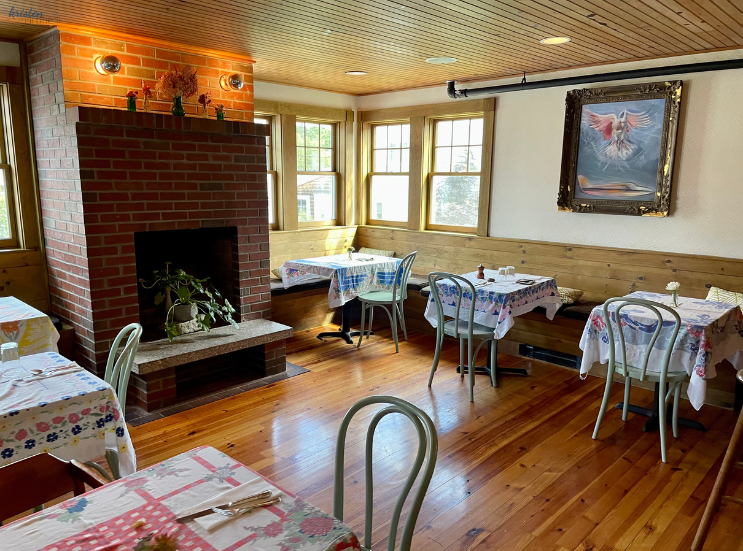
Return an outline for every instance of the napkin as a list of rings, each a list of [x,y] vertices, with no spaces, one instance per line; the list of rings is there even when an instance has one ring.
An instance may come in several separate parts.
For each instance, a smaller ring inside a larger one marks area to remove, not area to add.
[[[245,483],[224,492],[211,497],[177,514],[176,517],[185,516],[212,507],[243,499],[251,495],[266,491],[272,491],[274,497],[279,496],[284,500],[287,496],[271,484],[260,477],[257,477]],[[264,511],[264,507],[259,507],[248,513],[235,517],[229,517],[215,513],[194,519],[201,527],[210,532],[237,518],[252,516]],[[273,513],[267,513],[271,516],[266,518],[266,525],[275,520]],[[253,525],[260,524],[260,520],[250,519]]]

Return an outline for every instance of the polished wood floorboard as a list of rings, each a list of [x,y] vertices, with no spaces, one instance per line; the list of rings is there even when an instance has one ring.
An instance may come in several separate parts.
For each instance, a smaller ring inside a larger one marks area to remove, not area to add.
[[[734,412],[706,406],[698,413],[684,400],[679,414],[702,421],[709,429],[705,434],[681,427],[679,440],[669,434],[668,464],[661,464],[658,433],[642,433],[645,418],[631,414],[623,424],[620,411],[612,409],[606,416],[597,441],[590,439],[606,381],[592,376],[581,382],[576,371],[533,360],[500,355],[501,366],[530,367],[531,377],[501,376],[494,390],[485,376],[477,376],[474,405],[468,401],[467,386],[454,371],[458,358],[458,344],[448,341],[431,390],[426,386],[432,358],[433,337],[415,332],[401,344],[397,355],[387,329],[356,348],[334,339],[324,343],[315,338],[322,328],[297,333],[288,343],[288,360],[312,372],[130,429],[141,469],[199,445],[212,445],[327,511],[331,511],[333,464],[336,433],[341,417],[355,401],[372,394],[394,395],[409,400],[429,413],[438,429],[439,449],[437,467],[417,523],[413,546],[415,550],[596,551],[689,549],[736,419]],[[374,455],[375,549],[386,549],[389,514],[413,459],[417,438],[403,416],[391,415],[380,423]],[[350,426],[346,456],[346,522],[360,534],[363,526],[363,453],[365,429],[375,410],[367,407]],[[725,503],[708,539],[706,550],[743,551],[743,506]],[[653,394],[633,388],[632,403],[649,407]],[[743,497],[743,484],[738,476],[728,489]],[[614,400],[621,400],[623,385],[614,384]]]

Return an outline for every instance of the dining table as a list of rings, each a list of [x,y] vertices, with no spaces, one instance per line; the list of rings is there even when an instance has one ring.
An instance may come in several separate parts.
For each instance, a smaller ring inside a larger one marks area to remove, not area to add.
[[[12,297],[0,297],[0,344],[14,342],[18,344],[20,356],[45,352],[56,352],[60,336],[50,317],[33,307],[16,298]]]
[[[54,351],[20,357],[19,366],[12,370],[12,375],[3,375],[0,368],[0,467],[39,453],[47,452],[66,460],[75,459],[82,462],[97,460],[105,455],[108,449],[118,455],[120,474],[130,474],[136,471],[136,455],[115,392],[110,385],[72,361]]]
[[[475,286],[474,315],[473,322],[493,329],[496,342],[505,336],[515,323],[514,318],[529,312],[538,307],[544,307],[547,319],[552,320],[562,304],[555,278],[519,273],[501,281],[497,270],[484,269],[484,279],[479,279],[477,270],[460,275]],[[457,316],[456,306],[457,288],[453,281],[442,279],[437,282],[437,290],[442,300],[444,315],[453,318]],[[526,369],[499,368],[490,364],[490,354],[488,354],[486,366],[477,366],[475,371],[489,374],[494,367],[500,373],[512,373],[524,376],[529,375]],[[473,306],[471,293],[464,291],[460,304],[459,319],[468,320],[470,310]],[[435,301],[431,291],[424,315],[432,326],[436,327],[438,322]],[[459,366],[456,371],[461,372],[463,367]],[[490,341],[488,347],[493,346]]]
[[[361,294],[372,291],[391,290],[397,269],[403,259],[356,253],[351,255],[344,254],[286,261],[279,270],[285,288],[311,281],[316,281],[318,276],[326,277],[331,279],[327,302],[331,308],[342,307],[342,320],[341,329],[336,332],[321,332],[317,338],[336,337],[341,338],[349,344],[353,344],[353,337],[358,336],[361,331],[352,331],[350,327],[350,302]]]
[[[649,356],[647,371],[656,371],[662,357],[668,347],[672,347],[668,371],[685,371],[689,376],[687,395],[692,405],[697,411],[705,403],[707,381],[716,376],[716,365],[726,359],[738,370],[743,369],[743,313],[738,305],[688,297],[678,297],[678,305],[674,306],[672,297],[666,294],[647,292],[635,292],[625,296],[660,303],[673,308],[679,315],[681,323],[677,337],[673,343],[669,343],[675,320],[670,313],[659,309],[663,319],[663,325]],[[584,379],[595,363],[607,364],[610,342],[615,343],[617,356],[621,354],[621,345],[618,339],[619,326],[623,332],[627,351],[627,364],[640,365],[658,323],[656,315],[646,307],[629,305],[621,309],[620,324],[616,323],[616,309],[622,302],[613,302],[608,308],[613,324],[615,335],[609,336],[602,305],[596,306],[592,311],[584,329],[579,346],[583,352],[580,374]],[[655,384],[653,409],[629,405],[629,410],[650,417],[644,429],[648,431],[656,430],[658,425],[658,410],[661,392],[660,385]],[[678,423],[699,430],[705,430],[703,425],[693,420],[679,418]],[[615,406],[620,409],[624,404],[620,403]]]
[[[229,456],[211,447],[204,445],[8,524],[0,528],[1,547],[18,551],[130,551],[147,539],[167,535],[182,551],[231,551],[239,549],[262,551],[361,551],[357,536],[345,524],[306,501],[297,497]],[[211,508],[265,491],[280,498],[279,502],[230,517],[211,512]],[[192,514],[205,510],[211,514],[196,518]]]

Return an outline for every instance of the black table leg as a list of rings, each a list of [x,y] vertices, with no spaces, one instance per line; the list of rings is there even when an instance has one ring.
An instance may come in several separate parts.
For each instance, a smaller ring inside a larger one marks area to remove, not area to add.
[[[502,368],[497,366],[497,340],[496,343],[496,376],[503,374],[512,374],[519,375],[524,377],[528,377],[528,372],[526,369],[514,368]],[[486,374],[490,376],[492,366],[490,364],[491,348],[493,344],[492,340],[488,341],[487,358],[485,366],[475,366],[475,374]],[[457,373],[461,373],[461,366],[457,366]],[[467,367],[464,368],[464,373],[468,373]]]
[[[658,414],[661,401],[660,392],[660,383],[656,381],[654,388],[653,409],[651,410],[630,404],[627,411],[649,417],[643,427],[643,432],[653,432],[659,429],[659,416]],[[678,420],[678,425],[694,429],[702,432],[706,432],[706,428],[699,422],[679,417]],[[672,404],[669,404],[666,413],[666,419],[667,423],[672,423]],[[623,409],[623,401],[615,405],[615,409]],[[666,384],[666,393],[668,388]]]
[[[349,344],[353,344],[353,337],[359,336],[361,332],[359,331],[352,331],[350,327],[350,323],[351,301],[345,302],[342,307],[342,326],[339,331],[333,332],[323,332],[317,335],[317,338],[321,340],[325,337],[331,337],[342,338]],[[374,334],[372,331],[370,334]]]

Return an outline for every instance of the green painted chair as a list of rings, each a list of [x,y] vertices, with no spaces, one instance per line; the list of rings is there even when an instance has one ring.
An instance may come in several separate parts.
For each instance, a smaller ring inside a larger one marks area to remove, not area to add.
[[[678,407],[680,400],[681,386],[688,376],[685,371],[675,372],[668,371],[671,354],[679,332],[681,321],[677,311],[663,304],[648,300],[626,297],[618,297],[607,300],[603,306],[603,314],[608,334],[618,336],[621,362],[616,360],[616,346],[609,346],[609,362],[605,390],[592,438],[597,439],[601,422],[607,410],[611,394],[611,388],[615,372],[625,377],[625,382],[622,420],[626,422],[630,397],[631,379],[659,383],[662,400],[658,412],[662,462],[666,463],[666,407],[673,394],[672,430],[674,437],[678,438]],[[657,319],[656,327],[646,349],[642,362],[639,367],[628,365],[626,358],[627,353],[624,335],[619,321],[621,310],[628,306],[643,306],[654,313]],[[647,367],[650,355],[663,327],[663,318],[660,310],[670,313],[674,319],[673,329],[669,327],[670,337],[657,371],[648,372]],[[615,311],[615,322],[619,324],[620,330],[615,333],[608,306],[616,302],[620,302]],[[664,391],[668,382],[670,390]]]
[[[434,300],[437,316],[437,331],[434,358],[428,385],[430,387],[439,362],[445,335],[460,340],[460,374],[463,379],[466,366],[469,377],[469,390],[470,402],[474,402],[475,360],[483,344],[493,340],[490,350],[491,382],[492,387],[497,387],[496,373],[497,341],[492,328],[474,322],[474,308],[470,308],[463,320],[461,313],[461,300],[464,294],[470,297],[476,297],[476,291],[474,285],[468,280],[461,276],[444,272],[431,272],[428,277],[430,293]],[[447,321],[444,313],[442,300],[437,290],[437,282],[448,279],[447,283],[453,283],[456,288],[455,311],[456,317]],[[474,350],[474,343],[477,339],[479,342]],[[468,350],[465,359],[465,342]]]
[[[363,551],[371,551],[371,545],[373,513],[373,485],[372,462],[373,440],[376,427],[385,416],[394,413],[405,415],[415,426],[418,437],[418,450],[411,470],[393,510],[387,546],[388,551],[394,551],[401,513],[406,500],[420,472],[425,459],[425,466],[420,482],[413,498],[400,540],[399,551],[410,551],[414,529],[422,504],[436,465],[438,446],[438,441],[435,427],[429,416],[419,408],[400,398],[389,396],[371,396],[361,400],[351,407],[344,417],[339,428],[335,461],[333,509],[333,516],[342,521],[344,500],[344,459],[345,445],[348,427],[354,415],[365,406],[376,404],[387,404],[387,406],[376,413],[370,423],[366,439],[365,464],[365,521]]]
[[[372,330],[374,307],[382,307],[389,317],[396,349],[396,353],[399,352],[397,320],[399,318],[405,340],[408,339],[405,323],[404,312],[404,301],[407,297],[407,283],[418,251],[406,255],[397,268],[391,291],[373,291],[359,295],[358,298],[361,303],[361,329],[357,346],[359,348],[365,333],[368,340]],[[369,312],[369,325],[368,330],[364,331],[364,327],[367,309]],[[391,306],[391,312],[386,307]]]
[[[142,326],[137,323],[131,323],[122,329],[113,341],[108,357],[104,379],[113,389],[117,396],[122,416],[125,416],[126,408],[127,388],[134,361],[142,333]],[[114,449],[106,449],[105,457],[114,480],[120,478],[118,451]],[[101,466],[94,462],[90,461],[85,464],[95,469],[106,478],[111,478]],[[117,356],[117,352],[125,338],[126,342],[121,353]]]

